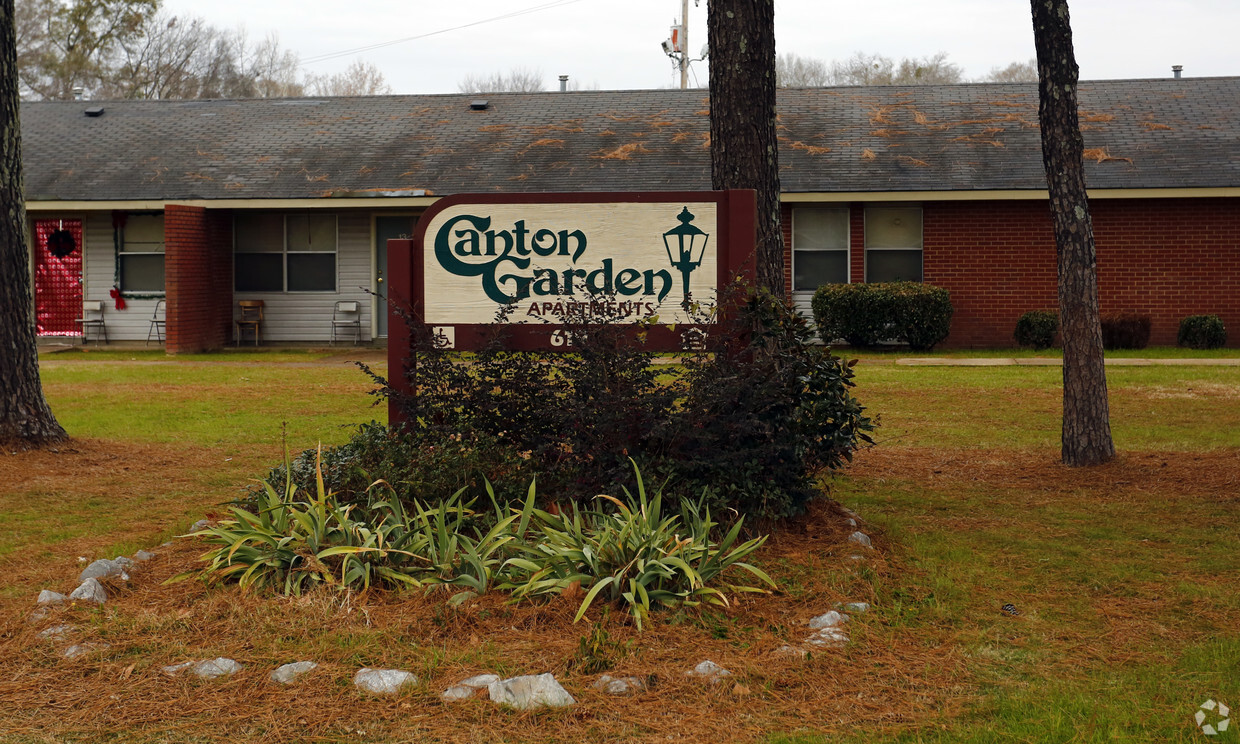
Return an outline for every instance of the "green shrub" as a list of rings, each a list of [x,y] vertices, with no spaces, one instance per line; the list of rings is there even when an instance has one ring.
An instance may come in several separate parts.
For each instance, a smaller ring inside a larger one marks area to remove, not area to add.
[[[1149,340],[1151,328],[1151,320],[1149,316],[1132,313],[1102,315],[1100,319],[1104,349],[1143,349],[1147,347]]]
[[[911,350],[928,351],[948,336],[954,311],[948,289],[915,282],[899,282],[885,285],[883,290],[892,293],[894,314],[891,326],[894,338],[907,344]]]
[[[808,322],[787,303],[763,291],[751,292],[731,304],[733,308],[709,332],[702,352],[682,360],[687,384],[679,407],[657,431],[647,454],[661,474],[672,476],[674,486],[685,496],[705,493],[709,506],[719,512],[727,510],[762,519],[779,519],[801,512],[807,500],[820,493],[815,479],[821,470],[841,467],[863,443],[869,443],[874,424],[852,394],[853,366],[814,343]]]
[[[1039,310],[1024,313],[1017,321],[1014,334],[1017,344],[1023,347],[1030,347],[1039,351],[1049,348],[1054,345],[1059,328],[1058,312],[1054,310]]]
[[[1180,324],[1177,337],[1178,345],[1196,349],[1213,349],[1225,346],[1227,342],[1227,333],[1222,319],[1217,315],[1193,315],[1183,319]]]
[[[656,369],[642,329],[620,325],[621,317],[608,314],[609,302],[577,303],[575,313],[559,318],[572,345],[569,354],[513,350],[505,313],[487,331],[490,340],[464,364],[460,356],[435,345],[426,328],[414,325],[417,396],[404,396],[370,373],[405,411],[408,422],[394,459],[410,458],[406,473],[416,472],[426,441],[439,445],[445,437],[484,442],[510,454],[506,457],[483,456],[481,464],[506,473],[507,482],[495,484],[501,497],[511,498],[514,474],[538,473],[540,492],[565,501],[587,499],[624,477],[631,457],[656,476],[673,478],[672,492],[695,497],[707,491],[710,507],[771,520],[794,514],[818,491],[814,480],[822,468],[838,468],[868,437],[873,425],[851,393],[852,368],[820,346],[810,344],[812,334],[806,321],[787,304],[739,285],[729,291],[723,320],[710,326],[702,349],[677,368]],[[701,310],[698,322],[713,320],[713,310]],[[585,314],[595,304],[602,312]]]
[[[812,309],[821,340],[828,344],[842,338],[851,346],[865,348],[875,346],[881,341],[891,338],[895,312],[892,294],[883,290],[882,284],[825,284],[817,290],[812,300]]]
[[[916,282],[895,282],[891,283],[830,284],[819,287],[812,301],[812,308],[821,339],[827,344],[842,337],[850,346],[872,347],[883,341],[891,340],[906,343],[911,349],[921,351],[930,349],[947,337],[953,312],[948,290]]]
[[[765,590],[748,584],[720,583],[722,573],[738,568],[774,588],[775,584],[761,569],[742,561],[765,543],[765,536],[737,544],[744,519],[738,520],[718,542],[711,536],[717,524],[711,520],[709,511],[682,499],[678,514],[665,515],[661,491],[648,498],[640,473],[634,464],[637,488],[636,499],[625,489],[625,502],[603,494],[596,497],[616,505],[617,512],[583,511],[576,504],[557,514],[535,510],[532,527],[539,534],[525,545],[524,555],[507,561],[512,572],[509,584],[515,599],[562,592],[571,585],[579,585],[586,593],[574,620],[580,620],[597,598],[628,610],[640,630],[653,609],[706,603],[728,605],[726,592],[760,592]]]

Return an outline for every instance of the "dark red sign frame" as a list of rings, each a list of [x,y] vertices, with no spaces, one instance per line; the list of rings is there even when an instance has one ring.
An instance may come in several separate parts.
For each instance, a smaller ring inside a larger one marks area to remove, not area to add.
[[[405,319],[396,311],[399,305],[412,309],[415,317],[424,317],[425,278],[421,268],[424,264],[426,228],[437,213],[458,205],[571,204],[640,203],[644,204],[710,202],[716,205],[718,221],[713,239],[717,268],[717,288],[724,288],[734,277],[755,278],[756,194],[752,189],[697,192],[594,192],[503,194],[459,194],[440,199],[419,218],[413,240],[398,239],[388,240],[388,380],[395,389],[408,392],[406,366],[411,334]],[[551,345],[550,336],[560,326],[550,323],[512,325],[512,339],[514,348],[530,350],[572,351]],[[647,330],[647,343],[655,351],[677,351],[681,349],[683,325],[676,331],[657,325]],[[452,326],[455,330],[455,349],[476,350],[487,336],[484,324],[435,324]],[[389,418],[394,423],[401,419],[395,403],[389,403]]]

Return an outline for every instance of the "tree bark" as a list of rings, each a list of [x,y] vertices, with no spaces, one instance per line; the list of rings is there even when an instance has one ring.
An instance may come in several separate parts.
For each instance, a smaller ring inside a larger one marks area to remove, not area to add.
[[[1113,459],[1115,451],[1111,435],[1104,358],[1099,312],[1095,246],[1083,170],[1083,141],[1079,126],[1077,99],[1078,68],[1074,56],[1067,0],[1031,0],[1039,80],[1039,116],[1044,160],[1058,257],[1058,288],[1063,349],[1063,394],[1062,461],[1069,466],[1093,466]]]
[[[68,437],[53,415],[43,395],[39,373],[31,288],[31,269],[27,240],[20,145],[19,104],[15,50],[14,0],[0,0],[0,443],[6,445],[35,446],[62,441]]]
[[[779,297],[785,297],[784,250],[781,224],[775,105],[776,101],[774,15],[774,0],[709,0],[708,27],[712,185],[714,189],[754,189],[757,193],[757,245],[755,249],[756,283]]]

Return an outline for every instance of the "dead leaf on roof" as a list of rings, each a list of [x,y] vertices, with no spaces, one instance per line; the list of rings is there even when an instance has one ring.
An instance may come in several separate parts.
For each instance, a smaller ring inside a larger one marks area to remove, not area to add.
[[[1009,101],[997,100],[985,101],[985,104],[999,107],[1022,108],[1032,107],[1033,103],[1020,103]]]
[[[273,156],[265,155],[257,158],[255,160],[256,163],[264,163],[270,161]]]
[[[153,175],[149,178],[144,180],[144,182],[148,182],[163,183],[162,177],[164,173],[168,171],[168,167],[156,167],[153,171]]]
[[[224,155],[217,153],[205,152],[201,149],[197,149],[197,155],[214,161],[220,161],[224,159]]]
[[[925,161],[905,155],[899,155],[895,158],[900,162],[919,167],[928,167],[929,164]]]
[[[230,190],[241,189],[245,187],[245,184],[240,182],[230,182],[225,184],[224,188]]]
[[[828,147],[809,145],[801,141],[798,141],[791,143],[790,148],[795,149],[802,150],[812,155],[825,154],[831,152],[831,148]]]
[[[656,121],[652,122],[652,126],[658,128],[662,128],[674,126],[681,122],[675,121]]]
[[[510,125],[504,124],[493,124],[489,125],[484,125],[478,128],[480,132],[496,133],[502,132],[510,128]]]
[[[876,155],[872,149],[868,148],[864,148],[861,155],[861,159],[867,161],[872,161],[876,159]]]
[[[546,134],[555,132],[576,133],[584,132],[584,128],[581,125],[581,120],[574,120],[560,124],[551,124],[534,127],[531,131],[536,134]]]
[[[511,177],[507,180],[514,181],[523,181],[528,179],[528,174],[519,174],[519,175]]]
[[[687,141],[693,137],[693,133],[684,131],[681,131],[674,134],[671,141],[674,143],[681,143]]]
[[[185,177],[195,180],[199,180],[213,182],[214,178],[200,173],[192,172],[187,172]]]
[[[1142,122],[1142,126],[1146,128],[1147,131],[1172,130],[1171,126],[1165,124],[1148,121]]]
[[[1079,116],[1081,121],[1093,123],[1104,123],[1113,121],[1115,117],[1111,114],[1107,113],[1099,113],[1083,110],[1079,110]]]
[[[904,130],[894,130],[886,128],[881,128],[870,132],[870,135],[875,137],[888,138],[896,136],[909,134]]]
[[[870,122],[873,125],[877,125],[890,124],[894,123],[889,116],[890,111],[890,107],[876,107],[871,109]]]
[[[1114,161],[1121,161],[1133,164],[1132,158],[1112,156],[1105,148],[1092,148],[1090,149],[1085,149],[1082,154],[1084,159],[1090,159],[1100,164],[1105,162]]]
[[[600,136],[615,136],[616,132],[612,130],[608,129],[604,129],[597,134]]]
[[[364,175],[374,172],[375,169],[369,166],[362,166],[358,171],[359,174]]]
[[[308,182],[325,182],[329,179],[329,174],[321,174],[317,176],[313,176],[306,172],[305,177]]]
[[[614,121],[625,122],[638,120],[639,116],[635,115],[627,116],[622,116],[611,112],[597,115]]]
[[[710,116],[710,109],[704,109],[700,110],[694,112],[695,115],[704,116]]]
[[[913,114],[914,120],[917,124],[925,126],[931,123],[927,116],[922,112],[914,109]]]
[[[517,156],[522,157],[534,148],[553,147],[562,148],[565,141],[561,139],[541,138],[530,143],[525,147],[518,151]]]
[[[605,160],[628,160],[632,158],[634,154],[643,153],[647,153],[650,151],[639,143],[629,143],[609,151],[601,150],[591,156],[593,158]]]

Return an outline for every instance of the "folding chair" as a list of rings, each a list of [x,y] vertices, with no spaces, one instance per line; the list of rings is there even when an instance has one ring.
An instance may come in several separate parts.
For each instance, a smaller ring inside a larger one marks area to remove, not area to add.
[[[101,301],[85,301],[83,305],[83,316],[74,320],[82,328],[82,342],[84,346],[87,342],[91,331],[95,332],[95,339],[98,343],[101,337],[104,344],[108,343],[104,313],[105,303]]]
[[[244,339],[245,332],[248,330],[253,334],[255,347],[259,345],[261,338],[261,324],[263,317],[264,300],[243,300],[239,301],[240,317],[235,321],[236,327],[236,344],[239,345]]]
[[[165,339],[166,321],[166,300],[159,300],[156,304],[150,324],[146,344],[149,345],[153,334],[158,343],[164,343]]]
[[[332,320],[331,345],[335,343],[338,332],[342,330],[351,330],[354,336],[354,345],[360,344],[361,330],[361,322],[360,303],[356,301],[336,301],[334,307]]]

